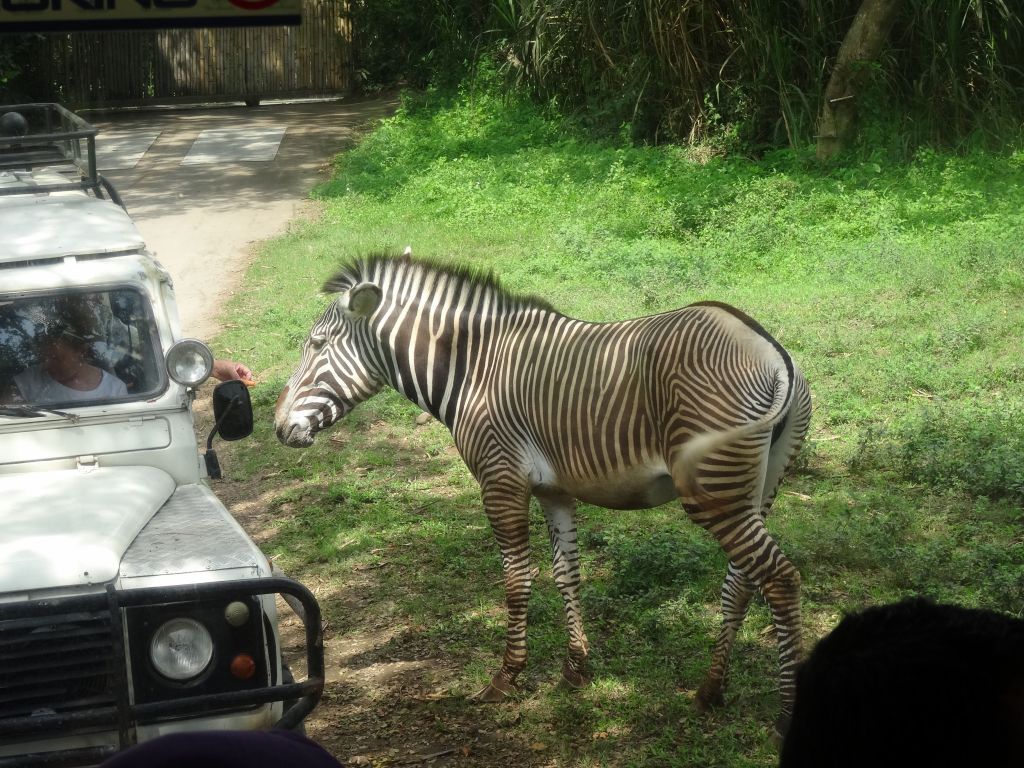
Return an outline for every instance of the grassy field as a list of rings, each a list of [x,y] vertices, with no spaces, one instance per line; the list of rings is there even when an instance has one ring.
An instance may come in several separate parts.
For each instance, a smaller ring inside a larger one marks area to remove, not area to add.
[[[271,433],[272,408],[311,323],[328,301],[318,289],[342,261],[368,252],[413,247],[415,254],[495,269],[509,288],[541,295],[566,314],[594,320],[622,319],[709,298],[732,303],[755,317],[788,348],[808,377],[816,403],[810,439],[768,525],[804,576],[804,620],[809,644],[832,628],[843,612],[912,594],[1024,614],[1024,374],[1024,151],[954,157],[922,150],[909,165],[885,168],[869,159],[824,171],[799,152],[787,151],[754,160],[716,157],[714,151],[593,144],[525,106],[469,91],[446,105],[410,99],[398,114],[337,160],[335,179],[318,191],[324,213],[262,249],[229,316],[240,318],[217,341],[218,352],[248,361],[264,381],[253,394],[259,423],[255,438],[232,447],[229,473],[261,482],[275,521],[267,549],[292,576],[316,585],[333,633],[355,632],[361,619],[351,611],[352,574],[360,574],[362,594],[396,630],[387,653],[444,660],[451,670],[413,716],[477,720],[481,731],[500,733],[524,746],[523,765],[771,766],[777,758],[765,734],[777,708],[774,641],[765,605],[754,605],[736,648],[729,707],[708,717],[696,714],[691,698],[703,675],[719,620],[717,596],[726,562],[713,541],[688,521],[676,505],[630,514],[584,506],[580,516],[586,618],[596,684],[574,695],[556,686],[565,644],[561,602],[550,577],[548,545],[539,511],[535,513],[535,563],[541,569],[530,607],[529,663],[523,693],[508,707],[476,707],[464,699],[488,681],[503,648],[504,617],[500,562],[473,482],[438,423],[416,424],[417,409],[390,391],[365,404],[305,452],[282,448]],[[394,730],[411,715],[395,705]]]

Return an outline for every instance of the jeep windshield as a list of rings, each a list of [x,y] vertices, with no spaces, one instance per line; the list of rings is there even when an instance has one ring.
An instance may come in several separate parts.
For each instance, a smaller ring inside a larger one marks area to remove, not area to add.
[[[40,415],[78,406],[125,402],[148,398],[164,390],[166,381],[161,352],[149,303],[145,295],[136,289],[119,287],[101,291],[6,296],[0,293],[0,415]]]

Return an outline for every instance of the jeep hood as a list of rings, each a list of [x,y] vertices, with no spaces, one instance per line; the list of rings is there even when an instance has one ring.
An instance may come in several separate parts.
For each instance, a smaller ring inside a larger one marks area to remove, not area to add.
[[[0,475],[0,593],[103,583],[116,578],[122,556],[139,532],[173,493],[176,482],[165,472],[151,466],[100,467],[89,471],[68,470]]]

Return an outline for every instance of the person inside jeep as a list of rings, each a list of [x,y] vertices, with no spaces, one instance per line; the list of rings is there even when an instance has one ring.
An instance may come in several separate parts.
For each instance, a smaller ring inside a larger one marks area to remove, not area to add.
[[[28,297],[0,297],[0,404],[23,404],[49,406],[125,401],[148,397],[160,391],[165,380],[161,370],[162,354],[145,297],[133,289],[117,288],[107,291]],[[229,359],[214,359],[211,374],[217,381],[240,380],[248,386],[255,385],[252,372],[245,364]]]
[[[159,390],[162,380],[157,362],[159,349],[145,298],[134,289],[115,289],[110,291],[5,298],[0,295],[0,403],[21,403],[50,406],[117,401],[149,395]]]
[[[125,382],[113,374],[89,362],[92,344],[102,338],[95,330],[93,319],[84,311],[74,311],[75,307],[69,307],[53,320],[41,335],[41,361],[15,376],[14,381],[21,396],[27,401],[38,404],[87,400],[108,400],[126,397],[128,393]]]

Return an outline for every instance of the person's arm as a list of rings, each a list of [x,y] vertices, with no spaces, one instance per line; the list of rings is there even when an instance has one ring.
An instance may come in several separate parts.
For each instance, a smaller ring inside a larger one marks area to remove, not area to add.
[[[214,359],[211,375],[220,381],[240,380],[244,382],[252,382],[253,379],[252,372],[245,364],[234,361],[221,359]]]

